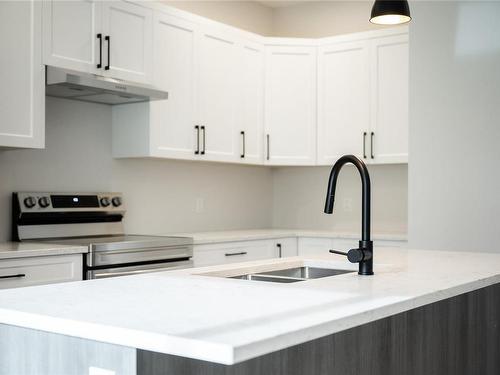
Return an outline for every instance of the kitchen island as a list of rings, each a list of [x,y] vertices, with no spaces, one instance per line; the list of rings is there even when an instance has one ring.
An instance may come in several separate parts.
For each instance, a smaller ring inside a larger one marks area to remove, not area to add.
[[[500,367],[500,255],[484,253],[466,253],[376,248],[375,253],[375,276],[359,276],[356,272],[291,283],[279,283],[236,279],[230,277],[251,273],[261,273],[301,266],[355,270],[356,266],[335,255],[297,257],[113,278],[0,291],[0,374],[89,373],[88,368],[99,367],[118,374],[337,374],[498,374]]]

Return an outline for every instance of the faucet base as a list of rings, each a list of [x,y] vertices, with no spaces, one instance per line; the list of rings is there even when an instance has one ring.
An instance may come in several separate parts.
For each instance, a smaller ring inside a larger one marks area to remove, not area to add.
[[[364,254],[365,254],[364,259],[359,262],[359,266],[358,275],[374,275],[373,268],[373,242],[370,240],[360,240],[359,243],[359,248],[362,249]]]

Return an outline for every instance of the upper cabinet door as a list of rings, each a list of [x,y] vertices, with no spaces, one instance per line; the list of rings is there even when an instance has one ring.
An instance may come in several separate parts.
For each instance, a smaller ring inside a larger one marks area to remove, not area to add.
[[[368,158],[368,147],[370,112],[369,51],[369,45],[366,41],[338,43],[320,47],[318,59],[318,165],[331,165],[341,156],[347,154],[353,154],[361,158]]]
[[[199,49],[197,90],[198,94],[198,120],[201,127],[200,133],[201,155],[205,160],[222,161],[239,161],[235,120],[235,109],[238,86],[236,84],[236,65],[237,61],[236,40],[230,32],[207,28],[203,25],[199,40]]]
[[[150,102],[152,129],[151,139],[153,152],[156,156],[188,159],[194,159],[197,148],[197,139],[195,105],[195,75],[197,25],[179,18],[158,12],[155,16],[154,27],[154,52],[155,56],[154,69],[154,82],[161,89],[169,92],[168,100]]]
[[[78,71],[102,74],[103,69],[98,67],[100,56],[100,45],[103,41],[97,36],[101,31],[101,2],[93,0],[61,1],[57,0],[48,0],[43,2],[43,60],[44,64]]]
[[[239,149],[240,162],[252,164],[262,164],[263,160],[263,143],[264,107],[264,46],[258,43],[247,41],[243,41],[240,47],[239,65],[241,70],[238,76],[239,112],[236,120]]]
[[[409,86],[408,81],[409,58],[408,43],[408,34],[376,39],[372,41],[372,111],[370,140],[371,148],[370,158],[376,163],[408,163],[408,128],[409,124],[408,103]]]
[[[124,1],[108,1],[102,3],[103,23],[102,21],[104,38],[103,45],[103,63],[105,67],[106,74],[115,78],[149,84],[152,80],[152,67],[153,53],[152,49],[153,39],[153,10],[142,6]]]
[[[0,147],[31,148],[44,148],[45,108],[45,71],[42,61],[41,50],[42,4],[36,0],[30,1],[0,1],[0,46],[2,57],[0,61],[0,69],[2,73],[2,84],[0,88]]]
[[[267,46],[266,51],[266,84],[265,101],[266,156],[265,163],[273,165],[314,165],[316,157],[316,47],[300,46]]]

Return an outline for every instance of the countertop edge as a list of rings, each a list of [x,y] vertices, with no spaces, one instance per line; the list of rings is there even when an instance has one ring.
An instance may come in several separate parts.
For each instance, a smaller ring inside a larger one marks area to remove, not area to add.
[[[263,229],[261,230],[255,230],[200,232],[189,232],[165,234],[165,235],[184,236],[192,237],[194,245],[198,245],[233,242],[250,241],[274,239],[287,238],[320,238],[343,239],[359,239],[360,233],[352,233],[321,230],[301,230],[279,229]],[[372,240],[399,241],[406,242],[408,239],[406,234],[396,233],[376,233],[372,235]]]
[[[54,245],[54,247],[42,248],[36,248],[36,244],[33,244],[33,248],[24,250],[14,250],[4,251],[0,250],[0,260],[9,260],[27,258],[41,257],[48,256],[57,256],[88,253],[88,248],[84,246],[68,246]]]

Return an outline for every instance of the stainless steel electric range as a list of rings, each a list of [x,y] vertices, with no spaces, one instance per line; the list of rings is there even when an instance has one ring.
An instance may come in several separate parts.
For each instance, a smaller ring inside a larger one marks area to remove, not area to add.
[[[132,235],[125,235],[123,221],[125,211],[122,193],[58,193],[18,192],[13,194],[12,217],[12,236],[15,241],[39,241],[61,244],[81,245],[88,247],[88,251],[84,256],[84,278],[93,279],[181,268],[192,267],[193,238],[179,237]]]

